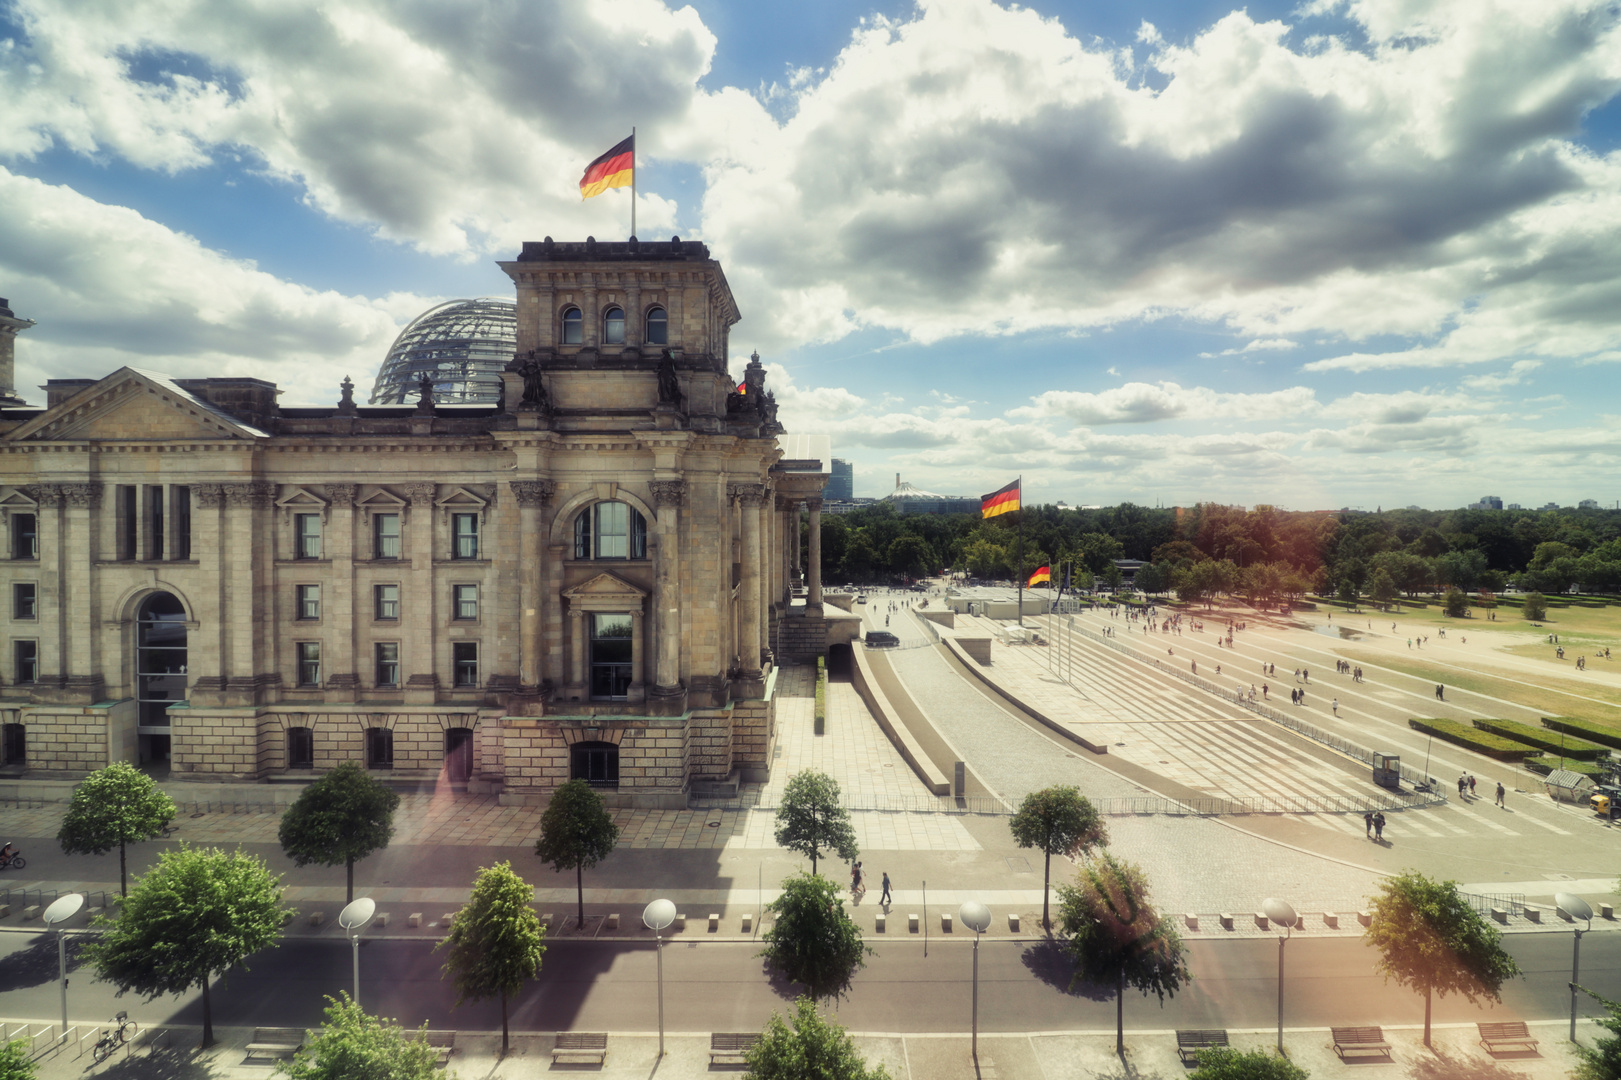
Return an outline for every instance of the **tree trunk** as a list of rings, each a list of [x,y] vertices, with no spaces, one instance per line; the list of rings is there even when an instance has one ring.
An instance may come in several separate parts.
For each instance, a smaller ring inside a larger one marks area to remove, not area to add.
[[[1430,988],[1426,986],[1425,995],[1425,1012],[1424,1035],[1424,1043],[1427,1047],[1431,1047],[1431,998],[1432,992]]]
[[[1119,974],[1119,979],[1117,987],[1117,1054],[1124,1054],[1123,1031],[1123,997],[1125,986],[1125,973],[1123,967]]]
[[[813,849],[811,853],[812,867],[812,875],[815,876],[817,872],[817,855],[815,850]]]
[[[354,860],[352,856],[346,860],[347,880],[347,898],[346,903],[352,903],[354,898],[354,875],[353,871],[354,865]]]
[[[1051,928],[1049,913],[1050,867],[1051,852],[1045,852],[1044,873],[1043,918],[1042,922],[1044,930],[1050,932]]]
[[[508,1023],[508,1000],[506,990],[501,990],[501,997],[503,1024],[502,1056],[504,1057],[508,1049],[509,1040]]]
[[[120,863],[121,895],[127,899],[127,880],[126,857],[126,842],[120,841]]]
[[[577,863],[576,867],[577,877],[577,910],[579,927],[583,930],[584,926],[583,901],[583,870],[581,864]]]
[[[202,980],[203,1029],[201,1046],[207,1048],[213,1045],[212,1019],[209,980],[206,972]]]

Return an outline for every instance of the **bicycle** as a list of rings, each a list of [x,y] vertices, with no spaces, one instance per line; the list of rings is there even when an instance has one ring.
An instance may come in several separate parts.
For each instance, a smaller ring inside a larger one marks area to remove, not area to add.
[[[26,867],[26,859],[19,853],[4,858],[0,858],[0,869],[16,869],[20,870]]]
[[[112,1026],[104,1030],[101,1037],[93,1048],[93,1058],[98,1064],[109,1056],[120,1046],[132,1040],[138,1032],[138,1024],[128,1018],[127,1012],[119,1011],[113,1019]]]

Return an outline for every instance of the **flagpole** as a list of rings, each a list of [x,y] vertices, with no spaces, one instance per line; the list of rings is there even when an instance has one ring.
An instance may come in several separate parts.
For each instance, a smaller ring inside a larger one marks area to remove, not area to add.
[[[1018,621],[1017,625],[1022,629],[1022,595],[1025,579],[1023,572],[1022,554],[1023,550],[1023,517],[1024,513],[1022,495],[1022,474],[1018,477],[1019,519],[1019,529],[1016,561],[1018,566],[1017,616]]]
[[[636,176],[637,170],[635,136],[636,129],[633,124],[632,133],[632,175],[631,236],[634,240],[636,234]]]

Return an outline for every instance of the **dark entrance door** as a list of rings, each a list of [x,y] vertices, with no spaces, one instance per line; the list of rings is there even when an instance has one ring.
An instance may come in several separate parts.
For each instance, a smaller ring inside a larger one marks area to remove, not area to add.
[[[448,778],[454,782],[467,782],[471,777],[473,757],[473,731],[467,728],[448,728],[445,733],[445,761]]]
[[[18,723],[3,724],[3,735],[0,735],[0,764],[19,766],[26,764],[26,726]]]

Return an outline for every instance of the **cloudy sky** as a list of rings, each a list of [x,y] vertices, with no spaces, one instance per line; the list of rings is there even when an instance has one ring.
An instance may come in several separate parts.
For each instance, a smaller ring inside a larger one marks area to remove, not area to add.
[[[583,164],[638,127],[640,235],[703,238],[723,262],[745,317],[733,334],[734,367],[759,350],[792,430],[826,432],[856,466],[857,495],[887,494],[895,473],[936,492],[980,494],[1023,472],[1029,500],[1272,503],[1294,508],[1459,505],[1489,493],[1528,505],[1621,500],[1621,20],[1614,0],[1266,0],[1237,9],[1216,0],[1001,5],[981,0],[660,3],[656,0],[0,0],[0,294],[39,325],[19,340],[19,387],[136,364],[180,375],[251,374],[279,382],[285,404],[329,404],[344,372],[365,387],[402,323],[441,298],[511,293],[495,263],[528,239],[622,238],[628,231],[628,191],[578,200]]]

